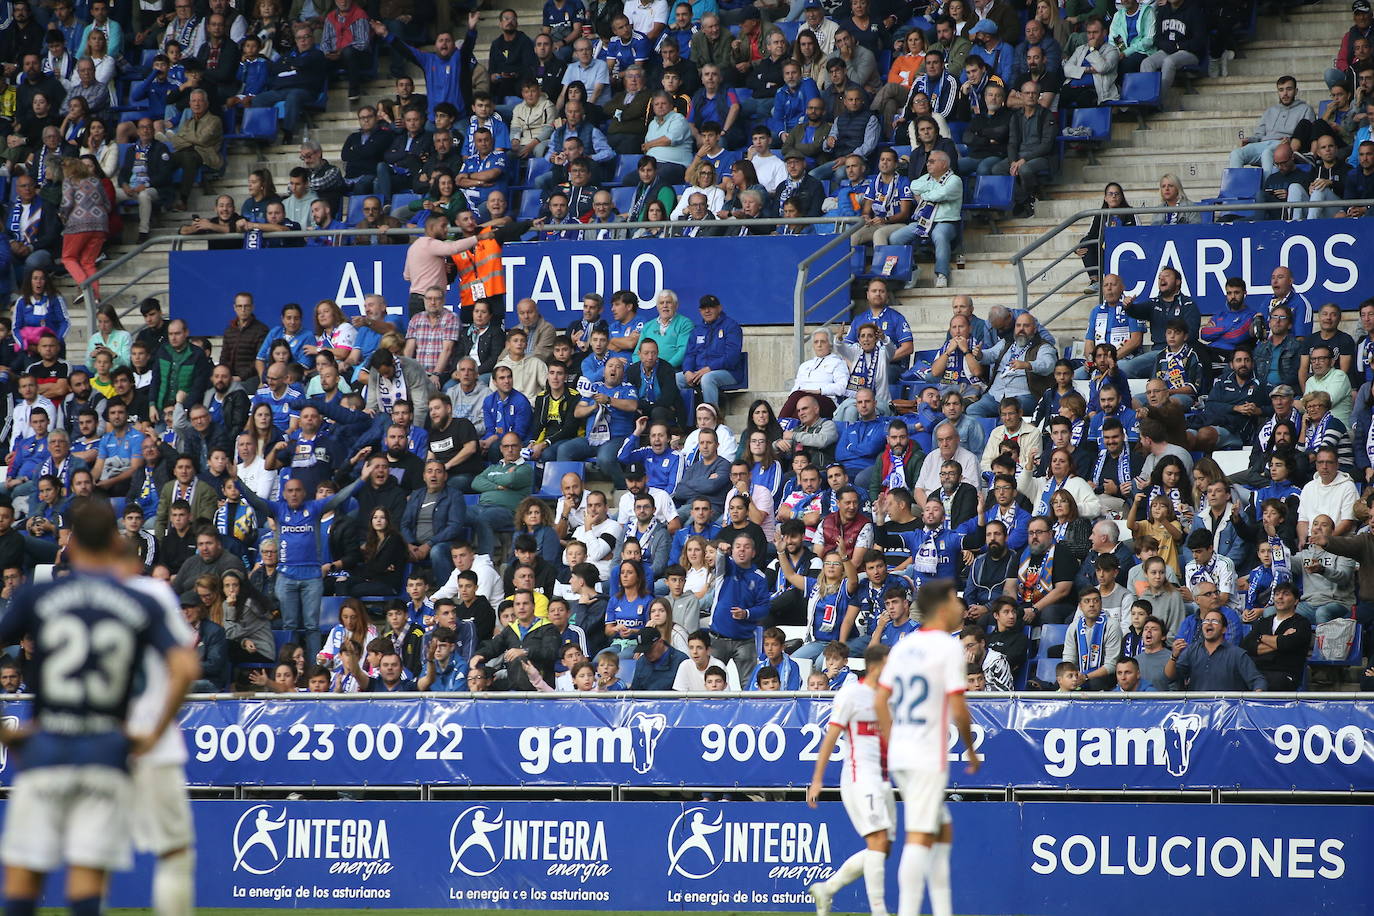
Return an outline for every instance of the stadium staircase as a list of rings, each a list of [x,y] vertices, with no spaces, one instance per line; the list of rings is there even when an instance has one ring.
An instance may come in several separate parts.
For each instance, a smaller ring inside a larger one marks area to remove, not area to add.
[[[998,231],[971,225],[965,231],[966,268],[952,270],[949,289],[933,288],[933,264],[923,261],[919,286],[900,292],[900,305],[916,333],[918,349],[938,345],[948,320],[950,297],[957,292],[971,295],[980,314],[993,304],[1015,305],[1016,281],[1009,257],[1066,217],[1100,203],[1103,185],[1112,180],[1123,184],[1129,201],[1143,207],[1158,203],[1157,180],[1165,171],[1178,175],[1193,201],[1214,195],[1239,129],[1252,127],[1264,109],[1274,101],[1275,78],[1289,72],[1299,79],[1300,95],[1315,107],[1327,95],[1321,77],[1349,23],[1349,4],[1328,2],[1295,10],[1282,20],[1275,15],[1261,18],[1255,37],[1228,69],[1230,76],[1200,80],[1195,94],[1185,94],[1181,81],[1165,100],[1165,111],[1147,115],[1148,130],[1138,130],[1134,116],[1119,112],[1113,127],[1111,145],[1097,151],[1094,165],[1084,153],[1068,153],[1055,183],[1048,188],[1032,219],[1003,220]],[[298,163],[298,147],[232,144],[224,176],[207,191],[195,194],[186,213],[159,213],[154,233],[173,233],[193,213],[209,215],[217,193],[230,193],[237,201],[246,197],[249,172],[267,165],[283,189],[288,171]],[[748,329],[747,348],[751,354],[751,392],[733,396],[726,415],[737,429],[753,396],[782,402],[796,366],[790,326]],[[323,145],[326,157],[333,161],[356,122],[342,87],[330,91],[328,112],[316,114],[310,135]],[[1046,316],[1080,298],[1050,326],[1065,344],[1081,333],[1094,300],[1081,294],[1086,283],[1075,282],[1036,311]],[[1086,230],[1086,224],[1026,261],[1028,275],[1038,273]],[[130,288],[115,305],[123,312],[136,298],[165,292],[167,275],[161,272]],[[141,256],[103,280],[108,295],[146,266],[146,259],[167,257],[161,251]],[[479,57],[496,31],[497,8],[484,12],[479,32]],[[73,313],[73,343],[84,353],[86,313],[78,304]],[[374,101],[392,94],[391,81],[381,78],[365,86],[364,100]],[[538,23],[541,8],[527,0],[514,4],[523,24]],[[1057,266],[1040,288],[1047,289],[1080,265],[1074,257]],[[226,323],[231,311],[225,302],[174,303],[173,312],[191,306],[223,308]],[[126,224],[125,239],[133,239],[136,227]],[[139,317],[135,311],[125,323],[136,328]],[[111,258],[129,249],[115,245]],[[266,321],[273,312],[269,303],[263,313]],[[780,279],[790,291],[792,279]]]

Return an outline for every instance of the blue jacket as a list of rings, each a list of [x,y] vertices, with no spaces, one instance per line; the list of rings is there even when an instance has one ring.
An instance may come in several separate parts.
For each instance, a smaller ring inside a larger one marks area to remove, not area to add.
[[[1231,429],[1245,442],[1254,437],[1257,426],[1257,418],[1234,413],[1233,408],[1243,403],[1252,403],[1262,408],[1266,406],[1263,402],[1268,390],[1253,376],[1243,383],[1236,379],[1234,372],[1227,372],[1213,387],[1205,402],[1204,416],[1207,424]]]
[[[227,687],[230,679],[230,665],[226,633],[223,627],[208,619],[203,619],[199,625],[199,637],[197,649],[202,669],[202,678],[220,688]]]
[[[454,105],[463,116],[468,110],[462,91],[462,84],[477,36],[475,30],[468,30],[460,45],[449,58],[444,59],[436,53],[421,51],[396,38],[395,33],[387,32],[386,41],[393,44],[393,51],[398,51],[410,57],[424,71],[425,89],[428,106],[428,121],[433,122],[436,106],[443,101]]]
[[[630,688],[631,690],[658,691],[672,690],[677,671],[682,662],[687,660],[687,655],[670,645],[656,663],[642,657],[638,660]]]
[[[482,409],[486,436],[503,435],[508,432],[515,432],[524,440],[528,440],[533,418],[533,412],[529,400],[520,392],[513,389],[503,402],[498,392],[493,392],[484,400]]]
[[[427,543],[434,544],[450,542],[458,538],[465,516],[465,510],[462,498],[453,490],[444,486],[440,491],[433,515],[433,533]],[[407,501],[400,527],[403,538],[410,544],[419,543],[416,534],[420,509],[428,490],[420,489],[413,493]]]
[[[770,605],[770,590],[765,573],[756,567],[740,568],[730,557],[722,555],[717,561],[717,570],[721,575],[712,607],[711,631],[729,639],[752,639],[759,624],[768,613]],[[735,607],[745,608],[747,617],[738,621],[730,611]]]
[[[716,370],[724,370],[733,373],[738,371],[743,350],[742,328],[735,320],[722,313],[713,323],[696,325],[691,332],[682,371],[694,371],[706,367]]]
[[[913,563],[905,568],[918,588],[926,581],[937,579],[953,579],[957,577],[961,561],[962,537],[958,534],[947,529],[931,532],[923,528],[915,530],[903,532],[898,535],[912,553]],[[914,561],[914,557],[929,541],[933,541],[936,565],[934,574],[916,572]]]
[[[872,419],[836,423],[840,435],[835,446],[835,460],[844,466],[851,479],[863,470],[871,466],[875,458],[884,449],[887,425],[891,417],[876,417]]]
[[[785,84],[780,87],[774,96],[772,114],[767,123],[774,135],[790,130],[805,121],[805,109],[810,100],[820,96],[815,83],[809,76],[802,79],[797,89],[793,90]]]

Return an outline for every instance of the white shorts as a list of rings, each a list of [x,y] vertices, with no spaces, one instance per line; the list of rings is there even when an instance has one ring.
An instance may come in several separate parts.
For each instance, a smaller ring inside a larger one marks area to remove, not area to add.
[[[160,764],[135,761],[133,768],[133,785],[137,801],[131,816],[132,840],[139,851],[161,855],[191,846],[194,839],[191,810],[185,782],[184,767],[179,764]]]
[[[840,796],[850,820],[859,835],[864,837],[877,832],[886,832],[890,838],[895,837],[896,813],[896,801],[893,788],[890,783],[864,782],[841,784]]]
[[[0,860],[9,866],[47,874],[66,864],[107,871],[129,870],[133,861],[129,832],[129,813],[133,800],[131,776],[113,767],[93,765],[44,766],[20,773],[14,781],[5,811],[5,825],[0,841]]]
[[[915,770],[900,770],[893,773],[904,807],[905,830],[910,833],[938,834],[942,825],[950,822],[951,818],[945,800],[945,791],[947,787],[947,771]]]

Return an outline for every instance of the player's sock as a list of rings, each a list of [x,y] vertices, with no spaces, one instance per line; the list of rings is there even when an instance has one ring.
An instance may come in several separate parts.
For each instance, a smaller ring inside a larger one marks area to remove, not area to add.
[[[867,849],[862,849],[849,857],[831,877],[824,882],[826,889],[834,894],[859,878],[864,872],[864,865]]]
[[[931,899],[932,916],[952,916],[953,911],[950,872],[951,845],[947,843],[935,843],[932,848],[927,878],[927,888]]]
[[[22,900],[8,899],[4,905],[4,916],[34,916],[37,910],[37,900]]]
[[[153,911],[156,916],[189,916],[193,911],[193,853],[186,849],[159,859],[156,865],[153,883]]]
[[[899,905],[899,916],[918,916],[924,896],[925,875],[931,855],[931,848],[918,843],[908,841],[904,846],[898,869]]]
[[[71,916],[101,916],[102,906],[102,900],[100,896],[78,899],[69,900],[69,908]]]
[[[880,850],[868,849],[863,852],[864,859],[863,868],[866,891],[872,916],[888,916],[885,898],[885,872],[886,854]]]

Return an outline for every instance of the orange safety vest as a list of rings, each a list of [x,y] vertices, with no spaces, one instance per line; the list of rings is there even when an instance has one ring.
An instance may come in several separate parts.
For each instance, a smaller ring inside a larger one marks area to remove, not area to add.
[[[457,266],[461,297],[461,304],[468,308],[478,300],[505,294],[504,274],[501,256],[502,247],[490,229],[482,229],[478,235],[479,241],[475,248],[451,256]]]

